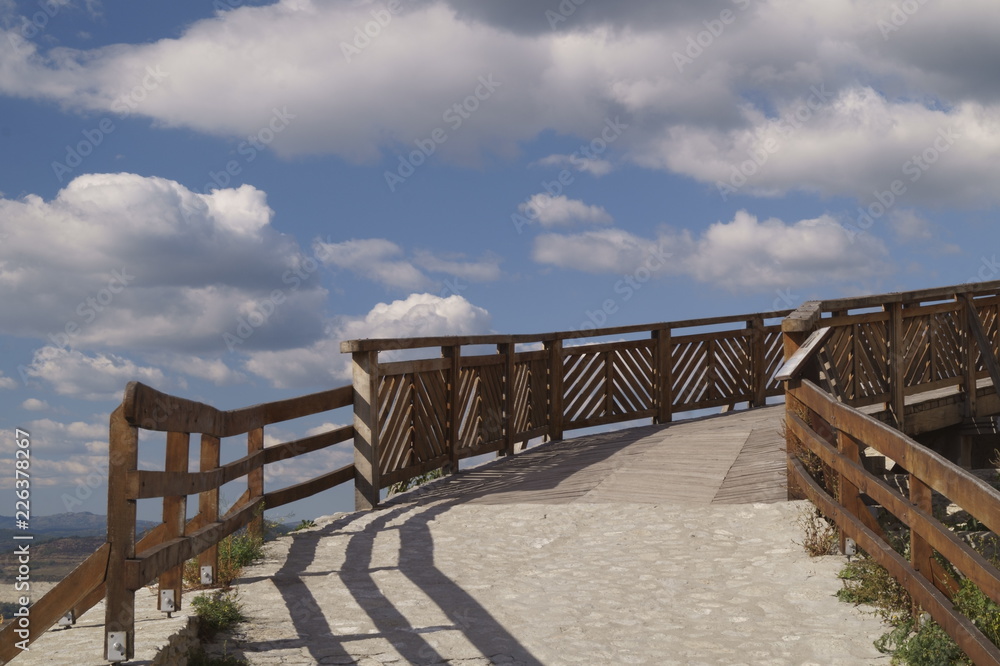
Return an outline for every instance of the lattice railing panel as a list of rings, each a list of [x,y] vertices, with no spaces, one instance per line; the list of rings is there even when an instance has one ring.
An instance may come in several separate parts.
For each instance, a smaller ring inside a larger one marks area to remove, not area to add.
[[[766,395],[779,395],[784,393],[784,387],[782,382],[773,377],[784,360],[784,352],[783,335],[779,326],[771,330],[766,330],[764,334],[764,381],[766,381]]]
[[[931,381],[935,381],[959,377],[962,373],[962,351],[965,346],[963,328],[959,326],[960,316],[957,312],[934,313],[931,317],[930,326]]]
[[[931,315],[924,315],[903,319],[903,366],[904,386],[916,386],[930,382],[932,376],[931,363],[933,346],[931,344]]]
[[[710,388],[714,393],[713,397],[730,397],[734,403],[745,399],[749,400],[752,396],[751,375],[752,371],[751,340],[741,332],[731,337],[720,337],[712,341],[714,376],[714,386]]]
[[[982,305],[977,308],[982,325],[993,354],[997,355],[999,349],[998,344],[1000,340],[998,333],[998,305]],[[976,366],[977,374],[984,376],[988,376],[981,349],[976,356]]]
[[[887,326],[886,322],[854,323],[854,399],[863,399],[885,394],[888,390],[888,361]]]
[[[612,416],[623,416],[644,412],[653,408],[653,351],[652,342],[642,346],[622,349],[612,353]]]
[[[671,348],[671,361],[673,384],[673,404],[674,408],[696,404],[704,400],[709,393],[708,380],[708,341],[701,341],[674,343]]]
[[[387,474],[434,458],[447,452],[447,381],[444,371],[424,371],[381,377],[379,388],[380,426],[379,466],[382,473]]]
[[[575,351],[564,356],[563,377],[563,391],[564,417],[570,422],[581,421],[606,415],[608,383],[607,381],[608,371],[607,367],[609,352],[605,351],[590,352]]]
[[[473,448],[502,439],[503,433],[503,378],[502,367],[499,363],[494,365],[486,365],[460,369],[459,392],[459,448]]]
[[[522,433],[544,426],[547,422],[547,389],[548,383],[546,359],[515,361],[514,366],[514,433]]]

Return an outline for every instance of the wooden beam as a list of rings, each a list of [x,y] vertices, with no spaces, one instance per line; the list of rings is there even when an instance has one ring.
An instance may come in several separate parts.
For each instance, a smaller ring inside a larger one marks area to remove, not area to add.
[[[202,435],[200,445],[200,461],[199,468],[202,474],[218,467],[220,462],[220,439],[211,435]],[[220,488],[216,487],[199,493],[199,512],[197,517],[202,525],[218,521]],[[218,580],[218,544],[214,544],[198,555],[199,576],[204,567],[210,567],[209,575],[213,584]]]
[[[138,441],[137,428],[127,422],[124,406],[119,406],[110,416],[107,533],[109,552],[105,617],[105,658],[113,662],[113,651],[108,639],[112,632],[125,634],[124,653],[126,660],[134,657],[134,625],[135,589],[126,586],[125,573],[126,562],[135,557],[135,538],[136,500],[126,497],[126,474],[138,467]]]
[[[378,351],[354,352],[352,359],[354,398],[354,456],[355,478],[355,506],[357,511],[374,509],[380,503],[380,491],[379,440],[380,432],[378,391],[379,387],[378,358]]]
[[[672,419],[673,388],[672,383],[672,363],[671,359],[672,349],[672,333],[670,329],[660,329],[652,333],[654,343],[653,352],[654,362],[653,366],[654,382],[653,392],[655,413],[654,422],[658,424],[669,423]]]
[[[792,354],[783,364],[776,375],[776,379],[780,381],[787,381],[796,377],[802,371],[806,364],[819,349],[829,338],[833,331],[831,327],[823,327],[812,332],[802,345],[796,349]]]
[[[980,352],[993,383],[994,390],[1000,393],[1000,365],[992,345],[987,337],[975,304],[970,294],[965,294],[963,298],[966,308],[966,314],[970,330],[974,339],[978,345]],[[975,387],[974,381],[970,387]]]
[[[163,572],[159,578],[157,605],[158,610],[168,612],[180,610],[183,584],[183,564]],[[164,497],[162,503],[163,523],[166,527],[165,539],[170,539],[183,536],[187,517],[187,494],[178,494]],[[190,435],[187,433],[168,432],[167,437],[165,463],[165,470],[169,472],[186,472],[188,468]],[[173,606],[164,607],[163,592],[171,593]]]
[[[548,427],[550,440],[563,440],[563,353],[562,340],[554,340],[545,344],[549,355],[548,364]]]
[[[247,493],[252,497],[262,497],[264,493],[264,472],[262,464],[247,473]],[[264,451],[264,438],[263,427],[251,430],[247,435],[247,447],[248,457],[259,456],[262,462]],[[247,532],[259,539],[264,540],[263,508],[259,513],[253,516],[247,527]]]

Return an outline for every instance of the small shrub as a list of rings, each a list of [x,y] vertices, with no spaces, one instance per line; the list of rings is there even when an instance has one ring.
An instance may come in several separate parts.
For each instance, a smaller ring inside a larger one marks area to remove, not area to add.
[[[218,545],[218,569],[214,585],[225,587],[240,576],[243,569],[263,557],[263,539],[247,532],[245,528],[224,538]],[[194,558],[185,563],[184,572],[184,582],[191,588],[201,587],[198,560]]]
[[[303,519],[298,525],[291,530],[293,532],[309,528],[315,527],[316,525],[315,521],[308,519]]]
[[[839,575],[845,586],[836,594],[841,601],[857,604],[864,604],[872,606],[872,611],[884,621],[894,625],[900,625],[910,621],[912,602],[908,593],[885,568],[866,555],[861,555],[845,565]]]
[[[388,496],[390,496],[401,493],[424,484],[430,481],[444,476],[444,472],[443,468],[438,468],[431,471],[391,485],[388,491]]]
[[[199,638],[203,641],[209,641],[219,632],[230,628],[246,619],[242,612],[242,605],[239,601],[236,591],[232,589],[216,590],[210,595],[199,595],[192,599],[191,603],[199,620]]]
[[[891,664],[911,666],[952,666],[956,664],[972,664],[957,645],[940,626],[932,621],[923,622],[914,630],[916,623],[910,618],[876,641],[875,645],[882,653],[892,653]]]
[[[818,509],[811,509],[804,512],[800,517],[798,522],[804,534],[801,544],[810,557],[814,557],[835,554],[839,551],[839,532],[836,526],[824,518]]]

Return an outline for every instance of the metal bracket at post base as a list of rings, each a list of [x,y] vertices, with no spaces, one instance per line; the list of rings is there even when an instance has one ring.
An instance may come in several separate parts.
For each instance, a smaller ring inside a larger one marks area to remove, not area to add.
[[[214,574],[213,567],[209,565],[200,567],[200,583],[203,585],[212,585],[214,582]]]
[[[107,632],[106,655],[107,660],[111,662],[123,662],[127,660],[127,632]]]

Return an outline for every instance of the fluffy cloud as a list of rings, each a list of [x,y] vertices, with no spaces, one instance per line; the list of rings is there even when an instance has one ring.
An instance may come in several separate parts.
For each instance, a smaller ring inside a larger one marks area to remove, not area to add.
[[[999,56],[1000,7],[988,0],[924,4],[900,25],[894,0],[807,0],[793,5],[776,0],[651,5],[634,1],[602,7],[590,2],[553,22],[537,5],[520,2],[489,9],[467,0],[410,1],[366,44],[354,46],[356,31],[372,20],[370,4],[285,0],[262,7],[244,6],[192,24],[178,38],[85,51],[62,48],[43,52],[11,30],[0,41],[0,91],[99,112],[142,114],[164,125],[235,137],[269,132],[270,146],[282,154],[329,153],[364,162],[407,152],[438,128],[448,137],[435,150],[443,159],[470,160],[489,150],[515,155],[519,144],[547,131],[597,140],[605,120],[620,114],[629,127],[614,146],[619,155],[648,167],[668,169],[710,183],[725,182],[766,140],[777,120],[794,118],[815,87],[829,92],[742,192],[762,194],[800,189],[868,198],[872,188],[896,179],[905,161],[927,149],[940,128],[963,137],[908,195],[919,203],[940,195],[962,203],[996,202],[989,168],[1000,152],[1000,85],[991,65]],[[618,160],[603,154],[548,156],[544,165],[572,165],[598,176]],[[717,36],[706,29],[725,9],[734,17]],[[465,116],[448,113],[469,98],[477,102]]]
[[[536,221],[543,227],[568,226],[578,223],[585,224],[609,224],[613,222],[612,216],[602,207],[595,205],[588,205],[581,201],[568,198],[564,195],[553,196],[546,193],[538,193],[519,205],[519,209],[529,220]]]
[[[348,270],[360,276],[392,289],[414,291],[432,288],[436,282],[422,272],[421,268],[432,273],[442,273],[478,282],[497,280],[500,276],[500,258],[492,253],[485,254],[479,261],[472,262],[464,261],[461,255],[442,257],[425,250],[416,250],[411,259],[404,258],[404,249],[389,240],[372,238],[368,239],[354,239],[341,242],[315,241],[313,245],[316,256],[328,267]]]
[[[330,326],[327,337],[307,347],[277,351],[261,351],[250,354],[246,364],[247,370],[270,381],[275,386],[281,388],[329,385],[331,381],[350,381],[350,356],[340,353],[340,340],[371,338],[383,338],[486,334],[490,332],[491,317],[487,311],[470,303],[460,296],[454,295],[444,298],[429,294],[413,294],[405,299],[377,305],[364,317],[344,318]]]
[[[30,365],[25,370],[27,376],[39,379],[50,385],[57,394],[77,397],[90,400],[113,400],[121,398],[127,382],[135,380],[154,385],[163,385],[164,375],[159,368],[139,366],[130,360],[109,354],[87,355],[78,351],[52,346],[46,346],[36,351]]]
[[[661,239],[652,240],[642,238],[621,229],[603,229],[571,235],[555,234],[544,234],[536,237],[532,256],[536,262],[598,274],[609,273],[631,273],[650,257],[670,253]]]
[[[327,294],[314,274],[320,264],[302,252],[295,241],[270,227],[271,212],[263,192],[247,186],[199,195],[171,180],[127,174],[87,174],[74,179],[50,202],[31,194],[19,200],[0,199],[0,292],[0,299],[20,313],[0,324],[2,333],[42,338],[57,346],[81,349],[102,347],[213,353],[225,348],[224,335],[235,330],[240,320],[266,314],[267,326],[260,326],[244,346],[258,348],[307,342],[322,334],[322,313]]]
[[[534,257],[536,262],[595,273],[614,273],[627,274],[642,270],[663,275],[688,275],[700,281],[738,291],[761,290],[829,281],[846,282],[871,278],[886,273],[888,252],[882,242],[870,235],[851,235],[834,219],[828,216],[788,224],[774,218],[761,221],[744,211],[739,211],[731,222],[714,223],[697,239],[690,232],[672,233],[664,232],[654,239],[645,239],[618,229],[592,231],[574,235],[547,234],[535,238]]]
[[[25,399],[21,404],[21,408],[30,411],[37,411],[48,410],[50,407],[46,401],[34,398]]]
[[[15,389],[18,385],[17,381],[12,378],[4,376],[2,372],[0,372],[0,389]]]

